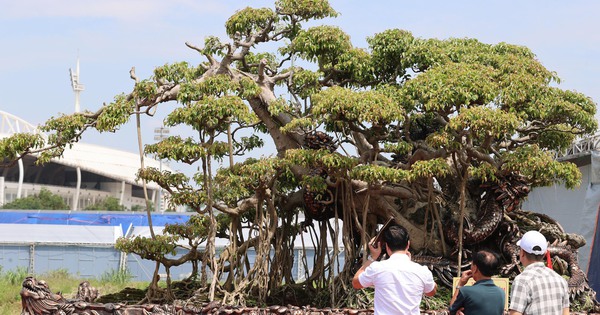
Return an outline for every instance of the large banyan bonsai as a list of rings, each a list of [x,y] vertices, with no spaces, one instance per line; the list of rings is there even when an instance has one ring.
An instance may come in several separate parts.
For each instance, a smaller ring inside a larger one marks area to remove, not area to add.
[[[157,143],[144,145],[144,152],[165,159],[201,166],[194,176],[142,167],[138,177],[160,184],[170,195],[170,205],[184,205],[199,213],[186,224],[167,227],[163,235],[134,239],[121,239],[116,246],[169,268],[185,263],[194,264],[192,278],[201,280],[201,291],[228,304],[291,302],[290,288],[301,288],[315,303],[357,306],[366,303],[364,293],[351,290],[350,281],[355,261],[378,225],[391,216],[411,232],[411,251],[462,263],[468,259],[468,250],[506,234],[502,223],[519,224],[519,219],[505,215],[516,210],[531,187],[561,183],[571,188],[578,185],[582,176],[574,164],[556,162],[553,153],[596,131],[595,103],[585,95],[557,87],[558,76],[545,68],[528,48],[504,43],[486,44],[473,39],[423,39],[396,28],[368,37],[368,48],[353,47],[349,35],[336,26],[302,27],[308,21],[338,15],[326,0],[278,0],[273,8],[246,8],[235,13],[226,21],[227,40],[208,36],[203,45],[185,44],[198,53],[198,61],[167,64],[156,68],[150,78],[139,80],[132,67],[133,91],[120,95],[97,110],[50,118],[40,129],[49,134],[46,142],[37,134],[16,134],[0,141],[4,161],[13,161],[27,154],[37,154],[41,164],[58,155],[90,128],[112,133],[134,116],[153,115],[159,105],[170,109],[163,123],[167,126],[188,125],[196,132],[192,137],[171,136]],[[303,280],[293,278],[294,244],[303,232],[313,236],[314,259]],[[173,299],[172,293],[159,289],[156,276],[147,295],[148,300]],[[189,252],[180,258],[171,255],[184,239]],[[216,237],[230,240],[226,248],[215,248]],[[230,162],[216,171],[213,162],[226,158]],[[497,247],[510,263],[510,252]],[[263,148],[272,148],[272,155],[261,155]],[[255,254],[255,264],[247,254]]]

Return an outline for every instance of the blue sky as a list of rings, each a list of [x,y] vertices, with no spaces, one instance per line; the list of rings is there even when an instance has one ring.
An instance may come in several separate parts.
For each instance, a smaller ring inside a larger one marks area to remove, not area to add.
[[[224,23],[231,14],[245,6],[260,7],[273,7],[273,1],[255,0],[79,0],[20,0],[3,3],[0,18],[0,109],[37,124],[60,113],[71,113],[74,109],[74,97],[70,84],[68,69],[74,67],[79,56],[81,68],[81,82],[86,86],[81,95],[81,108],[94,111],[120,93],[130,91],[133,83],[128,74],[130,67],[135,66],[139,78],[149,77],[154,67],[177,61],[186,61],[196,64],[205,60],[184,45],[186,41],[201,47],[206,36],[215,35],[224,39]],[[562,80],[560,87],[581,92],[591,97],[596,103],[600,101],[600,22],[596,15],[600,10],[600,1],[418,1],[367,1],[331,0],[331,5],[342,15],[318,23],[338,25],[350,35],[355,47],[366,47],[365,38],[386,29],[395,28],[408,30],[416,37],[428,38],[471,37],[486,43],[506,42],[529,47],[547,68],[556,72]],[[84,135],[83,142],[102,144],[134,152],[137,148],[135,130],[131,124],[118,131],[118,136],[92,133]],[[160,120],[143,119],[144,142],[151,142],[154,128],[160,126]],[[174,105],[165,104],[156,115],[163,115]]]

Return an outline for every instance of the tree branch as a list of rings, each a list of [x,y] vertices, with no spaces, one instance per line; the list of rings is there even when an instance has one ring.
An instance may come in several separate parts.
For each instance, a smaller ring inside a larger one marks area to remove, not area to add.
[[[201,49],[200,48],[193,45],[188,42],[185,42],[185,45],[190,48],[197,51],[198,52],[206,57],[211,65],[212,66],[216,66],[218,63],[211,55],[206,53]]]

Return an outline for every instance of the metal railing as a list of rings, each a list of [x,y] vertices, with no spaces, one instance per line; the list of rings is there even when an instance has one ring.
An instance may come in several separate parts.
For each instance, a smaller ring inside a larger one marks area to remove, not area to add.
[[[13,134],[22,132],[27,133],[37,133],[39,132],[36,126],[16,116],[6,112],[0,110],[0,137],[5,136],[9,136]]]
[[[556,159],[561,160],[566,160],[573,157],[578,156],[585,155],[590,153],[596,150],[600,150],[600,132],[592,136],[578,140],[572,144],[569,148],[560,152],[556,150],[555,155]]]

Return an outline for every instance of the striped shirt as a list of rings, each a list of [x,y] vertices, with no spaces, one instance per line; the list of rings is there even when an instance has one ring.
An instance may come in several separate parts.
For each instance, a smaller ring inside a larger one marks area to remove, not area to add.
[[[527,266],[522,273],[515,278],[512,286],[510,306],[509,309],[528,315],[561,315],[564,308],[569,308],[569,302],[568,285],[565,279],[551,269],[546,267],[543,262],[536,262]]]

